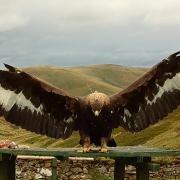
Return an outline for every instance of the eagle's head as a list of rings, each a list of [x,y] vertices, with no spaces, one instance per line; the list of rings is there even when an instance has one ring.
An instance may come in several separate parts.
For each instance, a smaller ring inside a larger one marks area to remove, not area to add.
[[[86,98],[86,102],[90,105],[91,109],[93,112],[95,116],[99,116],[100,113],[103,108],[104,107],[110,104],[110,99],[106,94],[97,92],[96,90],[94,93],[89,94]]]

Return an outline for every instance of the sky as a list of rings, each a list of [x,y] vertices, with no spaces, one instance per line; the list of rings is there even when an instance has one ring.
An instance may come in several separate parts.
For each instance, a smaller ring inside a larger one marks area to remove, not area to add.
[[[172,53],[180,50],[180,0],[158,0],[154,1],[150,0],[0,0],[0,68],[4,62],[18,67],[33,66],[42,66],[46,65],[55,66],[74,66],[94,64],[119,64],[127,66],[151,66],[155,64]]]

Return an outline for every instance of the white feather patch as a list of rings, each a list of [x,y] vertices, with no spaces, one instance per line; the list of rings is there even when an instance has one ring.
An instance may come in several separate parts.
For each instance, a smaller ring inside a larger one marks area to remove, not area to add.
[[[67,130],[67,125],[64,130],[64,134],[65,134]]]
[[[129,110],[125,108],[124,111],[124,115],[128,116],[126,117],[131,117],[132,116]]]
[[[68,123],[72,123],[73,122],[73,118],[71,117],[67,118],[69,119],[64,119],[64,122]]]
[[[126,117],[124,115],[123,120],[125,124],[126,122]]]
[[[128,109],[124,108],[124,115],[123,120],[125,124],[127,120],[126,121],[127,116],[129,119],[132,115]]]
[[[26,107],[32,111],[32,112],[36,111],[38,113],[42,113],[43,106],[41,105],[37,108],[34,106],[30,100],[31,99],[26,99],[26,98],[22,92],[21,90],[21,92],[17,94],[13,91],[4,89],[1,85],[0,87],[0,103],[6,111],[8,111],[16,104],[19,108],[23,110]]]
[[[166,92],[173,92],[175,90],[180,90],[180,73],[178,73],[171,79],[167,79],[162,87],[157,84],[157,86],[159,89],[158,93],[155,95],[152,101],[149,100],[148,97],[145,97],[145,98],[147,102],[147,104],[151,105],[155,103],[157,99],[162,97],[162,95]]]

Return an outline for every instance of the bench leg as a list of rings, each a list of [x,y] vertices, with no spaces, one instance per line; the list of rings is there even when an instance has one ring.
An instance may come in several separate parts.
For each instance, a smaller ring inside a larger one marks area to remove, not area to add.
[[[121,159],[115,159],[114,174],[114,180],[124,180],[125,166],[125,162]]]
[[[146,163],[139,163],[136,167],[136,179],[139,180],[149,180],[149,173],[148,164]]]
[[[57,174],[57,160],[58,159],[54,158],[52,160],[52,175],[51,180],[57,180],[58,179]]]
[[[15,180],[16,178],[15,176],[16,156],[8,155],[1,155],[0,162],[0,180]]]

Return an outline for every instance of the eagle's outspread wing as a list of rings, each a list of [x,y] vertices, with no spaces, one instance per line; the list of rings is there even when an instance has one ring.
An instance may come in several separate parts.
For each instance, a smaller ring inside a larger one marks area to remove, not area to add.
[[[180,106],[180,55],[179,57],[180,52],[178,52],[173,54],[155,66],[148,72],[143,76],[127,88],[121,92],[114,95],[110,97],[113,110],[113,114],[112,117],[116,127],[120,125],[126,129],[132,132],[139,131],[146,128],[151,124],[153,124],[164,117],[169,113],[176,109],[179,104]]]
[[[6,67],[9,71],[0,70],[0,115],[3,115],[6,119],[8,121],[28,130],[45,135],[56,138],[66,138],[70,136],[76,125],[77,114],[78,108],[78,100],[74,97],[69,96],[66,92],[51,85],[37,78],[30,75],[25,72],[5,64]]]

